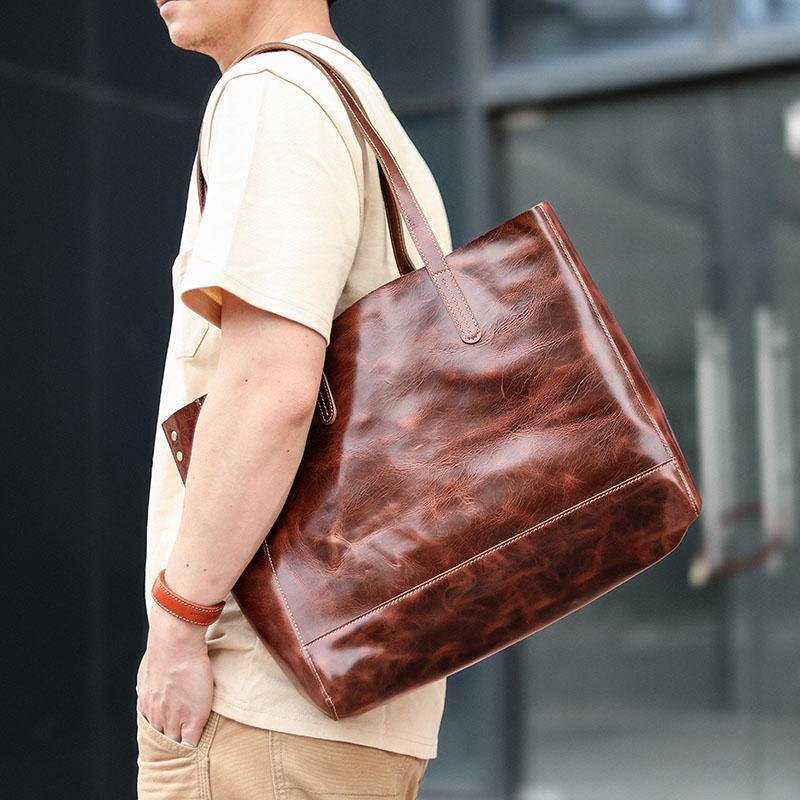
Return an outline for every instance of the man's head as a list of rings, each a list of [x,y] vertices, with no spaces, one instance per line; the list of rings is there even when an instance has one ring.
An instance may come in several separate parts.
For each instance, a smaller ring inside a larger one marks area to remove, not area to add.
[[[204,53],[215,59],[223,72],[237,55],[262,42],[283,39],[297,33],[312,31],[338,39],[330,24],[329,9],[336,0],[154,0],[161,16],[167,26],[172,43],[182,49]]]

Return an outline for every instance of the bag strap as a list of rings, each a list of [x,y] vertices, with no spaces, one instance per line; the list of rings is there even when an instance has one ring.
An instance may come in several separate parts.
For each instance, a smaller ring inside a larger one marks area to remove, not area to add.
[[[380,135],[371,123],[352,88],[335,68],[308,50],[287,42],[276,41],[257,45],[244,52],[233,61],[231,66],[252,55],[273,50],[291,50],[307,58],[325,74],[339,95],[352,119],[361,131],[377,158],[392,245],[400,273],[404,274],[415,269],[405,249],[401,220],[405,222],[417,250],[462,340],[466,343],[474,343],[480,339],[481,329],[440,247],[431,227],[398,164]],[[204,206],[206,185],[200,163],[200,145],[198,141],[197,164],[197,186],[201,212]]]

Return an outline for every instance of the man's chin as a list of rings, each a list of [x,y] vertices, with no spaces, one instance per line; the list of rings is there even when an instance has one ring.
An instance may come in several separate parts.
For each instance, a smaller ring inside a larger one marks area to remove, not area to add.
[[[168,25],[168,33],[172,44],[181,49],[197,52],[203,52],[202,47],[202,41],[188,26],[180,24]]]

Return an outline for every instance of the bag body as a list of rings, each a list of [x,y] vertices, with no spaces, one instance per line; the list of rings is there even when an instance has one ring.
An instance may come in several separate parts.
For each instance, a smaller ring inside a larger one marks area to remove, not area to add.
[[[276,42],[257,46],[240,57],[270,49],[293,49],[316,63],[331,80],[378,157],[399,277],[361,297],[333,320],[318,403],[299,468],[283,508],[259,550],[232,589],[240,608],[299,690],[336,720],[365,711],[398,695],[472,665],[578,609],[659,561],[679,544],[703,503],[662,407],[626,338],[550,204],[542,201],[444,257],[399,168],[342,77],[320,58],[292,44]],[[202,396],[161,423],[184,482]],[[404,248],[400,219],[408,226],[426,268],[414,269]]]

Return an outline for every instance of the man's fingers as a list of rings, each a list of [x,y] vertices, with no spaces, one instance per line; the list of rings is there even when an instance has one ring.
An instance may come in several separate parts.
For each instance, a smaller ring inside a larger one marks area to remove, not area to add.
[[[163,733],[175,741],[195,747],[198,745],[201,736],[206,723],[202,721],[197,720],[190,722],[171,721],[164,726]]]
[[[162,722],[161,716],[156,711],[154,719],[149,717],[140,698],[137,702],[137,709],[148,723],[152,727],[174,741],[194,747],[198,745],[205,726],[205,721],[197,720],[193,722],[186,722],[182,723],[178,720]]]
[[[180,722],[173,722],[171,721],[165,725],[163,732],[167,737],[177,742],[181,742],[181,727]]]
[[[195,747],[199,744],[199,740],[202,734],[203,728],[205,726],[194,723],[187,723],[182,727],[181,742]]]
[[[136,708],[145,720],[151,725],[150,715],[142,696],[138,696],[137,701]]]

